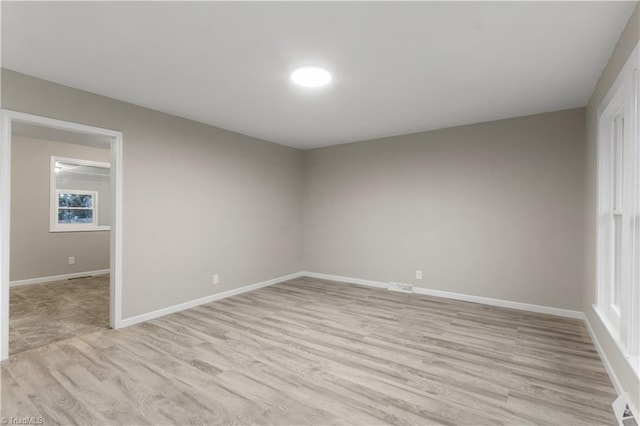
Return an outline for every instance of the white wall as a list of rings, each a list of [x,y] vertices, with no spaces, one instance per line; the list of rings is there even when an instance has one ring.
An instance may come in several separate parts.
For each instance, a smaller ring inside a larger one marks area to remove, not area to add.
[[[584,109],[563,111],[305,151],[304,270],[377,281],[398,281],[432,289],[574,310],[582,310],[582,244],[584,196]],[[423,280],[415,280],[415,270],[423,270]]]
[[[45,81],[7,70],[2,70],[2,108],[120,131],[124,133],[124,212],[123,317],[127,318],[227,290],[300,271],[301,233],[301,152],[297,150]],[[220,285],[214,286],[211,279],[214,272],[220,275]]]
[[[100,270],[109,268],[109,231],[49,233],[50,197],[50,156],[56,156],[105,162],[110,162],[110,150],[106,149],[31,138],[13,135],[12,139],[11,190],[12,198],[11,203],[10,280],[13,281]],[[71,256],[75,257],[75,265],[69,265],[67,259]]]

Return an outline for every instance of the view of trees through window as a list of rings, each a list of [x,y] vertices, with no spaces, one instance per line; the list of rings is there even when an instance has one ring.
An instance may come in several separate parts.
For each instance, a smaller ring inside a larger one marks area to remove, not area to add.
[[[73,224],[93,223],[95,199],[95,194],[91,193],[80,193],[60,192],[58,195],[58,223]]]

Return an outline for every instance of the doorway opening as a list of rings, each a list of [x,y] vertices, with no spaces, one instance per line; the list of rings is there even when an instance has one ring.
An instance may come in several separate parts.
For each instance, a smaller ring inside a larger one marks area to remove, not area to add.
[[[2,131],[0,141],[0,359],[6,359],[11,354],[106,327],[119,328],[121,323],[122,287],[122,133],[115,131],[6,110],[2,110]]]

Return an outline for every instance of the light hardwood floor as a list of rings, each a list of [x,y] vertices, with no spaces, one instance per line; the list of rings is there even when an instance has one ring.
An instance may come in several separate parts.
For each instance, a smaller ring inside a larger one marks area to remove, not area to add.
[[[300,278],[119,330],[98,331],[13,355],[2,366],[2,417],[41,416],[46,424],[182,424],[331,425],[426,425],[430,424],[507,425],[550,424],[575,425],[615,424],[610,406],[616,395],[582,321],[546,315],[305,278]]]
[[[109,274],[61,281],[13,287],[10,290],[10,322],[9,326],[10,346],[10,353],[14,354],[75,336],[109,328]]]

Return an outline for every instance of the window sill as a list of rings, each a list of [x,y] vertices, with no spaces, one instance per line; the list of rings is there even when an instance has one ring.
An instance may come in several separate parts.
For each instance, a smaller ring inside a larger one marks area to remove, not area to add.
[[[84,227],[76,226],[71,226],[67,227],[50,228],[49,233],[72,232],[85,232],[106,231],[110,231],[111,227],[109,226],[88,226]]]

